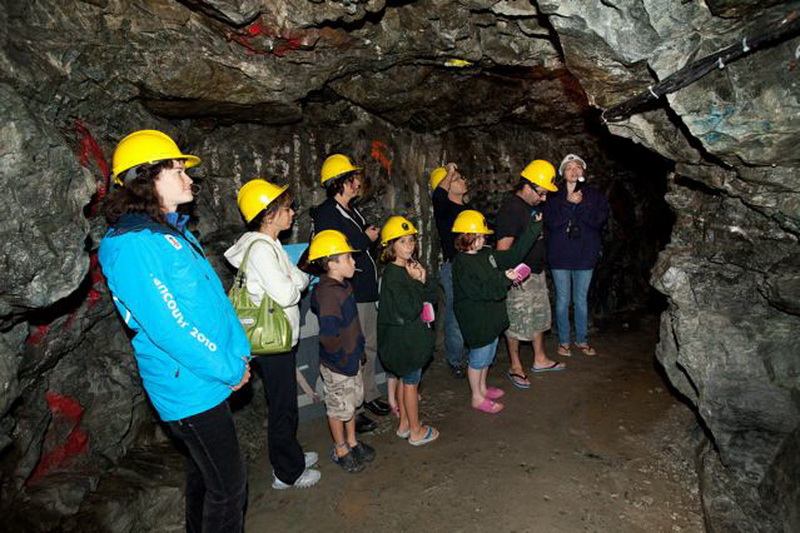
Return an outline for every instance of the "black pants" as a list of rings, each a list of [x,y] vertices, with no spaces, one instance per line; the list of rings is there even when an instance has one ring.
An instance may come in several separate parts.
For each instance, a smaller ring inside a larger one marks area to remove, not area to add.
[[[287,484],[293,484],[305,470],[305,464],[303,451],[296,437],[299,417],[297,400],[296,357],[297,345],[290,352],[283,354],[256,356],[253,360],[263,381],[268,410],[268,422],[267,439],[269,459],[277,478]]]
[[[211,409],[184,419],[167,423],[174,437],[182,442],[188,450],[186,497],[186,528],[189,533],[208,533],[213,532],[238,533],[243,530],[244,509],[246,501],[246,471],[228,402],[224,402]]]

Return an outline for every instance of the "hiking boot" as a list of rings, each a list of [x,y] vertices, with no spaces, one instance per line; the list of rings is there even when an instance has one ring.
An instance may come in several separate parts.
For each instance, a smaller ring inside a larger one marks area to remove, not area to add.
[[[273,472],[273,479],[272,488],[278,490],[284,490],[290,488],[308,488],[317,484],[321,477],[320,471],[315,469],[306,468],[293,484],[289,484],[285,483],[276,477]]]
[[[337,456],[334,449],[331,455],[331,460],[338,465],[344,470],[349,473],[357,473],[362,471],[365,467],[364,463],[360,462],[355,456],[352,450],[342,457]]]
[[[360,462],[365,463],[373,461],[375,459],[376,453],[375,449],[368,445],[359,441],[356,446],[352,447],[350,450],[352,455]]]

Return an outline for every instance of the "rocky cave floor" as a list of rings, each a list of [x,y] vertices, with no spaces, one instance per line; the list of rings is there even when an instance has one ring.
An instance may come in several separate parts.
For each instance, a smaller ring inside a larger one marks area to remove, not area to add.
[[[531,390],[516,390],[504,377],[508,358],[502,345],[488,379],[508,392],[505,411],[493,417],[468,408],[467,382],[453,379],[438,356],[423,380],[421,412],[423,421],[433,424],[442,431],[438,441],[416,449],[395,436],[395,419],[383,417],[377,430],[362,439],[377,448],[378,458],[363,473],[354,475],[343,472],[328,459],[329,437],[322,418],[302,423],[298,435],[305,449],[319,451],[322,480],[316,488],[278,492],[270,488],[271,472],[265,452],[251,467],[247,531],[318,531],[327,530],[388,531],[704,531],[693,457],[701,437],[692,412],[672,394],[658,370],[653,354],[657,337],[657,316],[641,315],[617,321],[592,337],[601,357],[572,356],[565,372],[535,376]],[[548,350],[554,353],[555,337],[548,335]],[[523,354],[530,361],[529,347]]]

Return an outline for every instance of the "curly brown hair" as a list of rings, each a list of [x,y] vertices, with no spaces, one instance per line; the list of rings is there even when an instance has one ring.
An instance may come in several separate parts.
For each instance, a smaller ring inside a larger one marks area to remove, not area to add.
[[[157,220],[164,221],[164,215],[162,211],[162,202],[156,188],[155,181],[162,170],[173,168],[178,161],[170,159],[150,164],[142,164],[129,171],[135,173],[133,177],[125,177],[124,186],[116,187],[106,199],[103,205],[103,212],[109,225],[114,225],[124,215],[130,213],[140,213],[145,214]]]

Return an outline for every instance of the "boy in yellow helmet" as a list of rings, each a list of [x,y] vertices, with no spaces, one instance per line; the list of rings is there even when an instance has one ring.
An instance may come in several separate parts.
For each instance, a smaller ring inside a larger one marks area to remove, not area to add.
[[[356,251],[341,232],[325,229],[314,236],[309,247],[309,261],[315,261],[318,267],[325,272],[312,292],[311,307],[319,321],[319,344],[320,373],[324,382],[325,401],[329,425],[334,444],[331,459],[346,471],[352,473],[360,472],[375,456],[374,449],[356,439],[356,409],[363,400],[364,392],[361,364],[365,356],[365,338],[362,332],[353,287],[349,280],[355,275],[356,267],[352,254]]]

